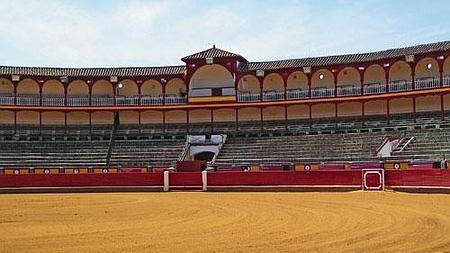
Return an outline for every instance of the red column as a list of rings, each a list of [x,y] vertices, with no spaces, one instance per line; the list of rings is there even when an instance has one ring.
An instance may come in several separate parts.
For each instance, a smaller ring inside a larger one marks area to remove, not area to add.
[[[42,111],[39,111],[39,124],[40,134],[42,134]]]
[[[39,84],[39,101],[40,99],[39,105],[42,106],[42,91],[43,87],[41,86],[43,86],[40,82]]]
[[[283,80],[284,84],[283,82],[284,92],[284,100],[288,99],[287,98],[287,80],[288,76],[284,76],[283,74]]]
[[[335,72],[331,72],[333,73],[334,81],[334,97],[335,97],[339,96],[337,94],[337,81],[338,71],[336,70]]]
[[[186,125],[187,129],[187,132],[189,135],[190,129],[189,123],[190,125],[189,121],[190,123],[189,110],[186,110],[186,119],[187,127]]]
[[[17,83],[17,81],[13,81],[14,93],[14,105],[17,105],[17,94],[18,96],[17,92],[18,81]]]
[[[16,134],[17,130],[17,111],[14,110],[14,134]]]
[[[363,125],[365,125],[365,103],[363,100],[361,103],[362,113]]]
[[[165,134],[166,130],[166,116],[165,118],[166,114],[165,116],[165,110],[162,110],[162,115],[163,127],[163,131]]]
[[[261,126],[261,130],[264,130],[264,126],[263,115],[263,107],[260,107],[260,118]]]
[[[114,86],[113,84],[113,98],[114,96],[113,101],[113,105],[116,106],[117,100],[117,94],[118,96],[117,91],[117,82]]]
[[[438,61],[439,68],[439,72],[440,76],[439,75],[440,81],[440,87],[443,87],[443,66],[444,60],[440,60],[442,61]]]
[[[390,113],[389,98],[387,101],[387,106],[386,104],[387,108],[386,117],[386,121],[389,126],[390,122]]]
[[[141,110],[139,110],[138,113],[138,122],[139,128],[141,131]]]
[[[311,98],[311,82],[312,76],[311,74],[307,74],[308,84],[308,97]]]
[[[362,70],[359,70],[358,68],[360,75],[360,87],[361,89],[360,94],[363,95],[364,95],[364,72],[366,71]]]
[[[166,85],[161,84],[162,86],[162,104],[164,105],[165,104],[166,92]]]
[[[92,106],[92,84],[88,84],[89,92],[89,106]]]
[[[310,129],[312,126],[312,106],[313,105],[309,104],[309,121]]]
[[[285,110],[285,128],[287,131],[288,127],[288,107],[286,104],[284,108]]]
[[[338,115],[338,103],[335,103],[335,126],[337,129]]]
[[[211,128],[211,132],[214,132],[214,118],[213,109],[210,109],[210,120]]]
[[[412,90],[415,90],[415,65],[416,65],[415,63],[411,63],[410,65],[411,69],[412,79],[411,77],[412,83]]]
[[[92,113],[93,112],[89,111],[89,123],[90,131],[90,135],[92,135]]]
[[[264,89],[263,84],[263,78],[261,81],[261,78],[258,78],[259,82],[260,90],[260,100],[262,103],[263,99],[263,93],[264,95],[263,91],[263,87]]]
[[[239,112],[238,108],[235,108],[235,116],[236,130],[237,132],[239,129]]]
[[[441,121],[444,121],[445,120],[444,107],[444,95],[439,96],[441,97],[441,102],[440,100],[441,104]]]
[[[142,83],[140,84],[138,84],[138,105],[141,105],[141,91]]]
[[[68,83],[64,85],[64,105],[67,106],[68,92],[67,94]]]
[[[416,123],[416,97],[413,97],[413,122]]]
[[[387,94],[389,91],[389,76],[390,66],[387,70],[384,66],[383,70],[384,68],[385,76],[385,90]]]

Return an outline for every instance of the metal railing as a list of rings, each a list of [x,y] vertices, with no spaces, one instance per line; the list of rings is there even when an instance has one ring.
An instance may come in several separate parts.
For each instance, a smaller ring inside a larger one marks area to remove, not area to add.
[[[165,97],[159,96],[119,96],[115,97],[111,96],[102,96],[94,95],[90,97],[86,95],[68,95],[67,99],[60,95],[44,95],[41,97],[36,94],[20,94],[15,97],[14,94],[6,93],[0,95],[0,105],[5,105],[52,106],[111,106],[115,104],[118,106],[135,105],[159,105],[166,104],[170,105],[187,103],[187,96],[169,95]],[[389,91],[386,91],[386,85],[381,83],[369,84],[364,84],[364,90],[363,94],[379,94],[389,92],[397,92],[413,90],[413,86],[411,81],[402,80],[390,82],[387,86]],[[335,95],[335,88],[319,88],[311,89],[311,98],[342,96],[353,96],[361,94],[361,86],[337,86]],[[414,83],[414,90],[429,89],[437,88],[442,86],[446,87],[450,86],[450,76],[446,75],[443,78],[441,83],[439,78],[428,78],[416,79]],[[254,102],[261,101],[261,93],[238,92],[237,97],[237,102]],[[302,99],[309,98],[309,90],[294,89],[286,90],[286,99]],[[266,91],[262,94],[264,101],[276,101],[285,99],[285,92],[284,91]]]
[[[165,99],[165,104],[185,104],[187,101],[187,96],[166,96]]]
[[[344,86],[342,87],[337,87],[337,95],[340,96],[345,96],[360,95],[361,93],[361,87],[359,86]]]
[[[386,91],[386,85],[384,84],[367,84],[369,85],[364,85],[364,94],[374,94],[385,93]]]
[[[269,101],[284,100],[284,91],[265,91],[263,94],[263,100],[265,101]]]
[[[249,102],[260,101],[260,93],[238,93],[238,102]]]
[[[39,106],[41,101],[39,95],[19,95],[17,98],[17,105],[28,105]]]
[[[11,94],[0,94],[0,104],[3,105],[14,105],[15,101],[15,97]]]
[[[433,88],[440,87],[440,80],[437,78],[424,78],[426,79],[421,79],[415,80],[415,89],[428,89]]]
[[[450,86],[450,76],[445,76],[443,79],[443,86]]]
[[[141,105],[158,105],[163,104],[163,98],[160,96],[142,96],[141,99]]]
[[[89,97],[87,96],[68,96],[67,99],[67,106],[89,106]]]
[[[314,97],[333,97],[335,93],[335,89],[333,88],[316,88],[311,90],[311,96]]]
[[[116,105],[139,105],[139,96],[117,96],[116,99]]]
[[[56,96],[43,96],[41,102],[42,100],[42,105],[49,106],[64,106],[65,99],[64,96],[60,97]]]
[[[287,99],[301,99],[308,98],[309,96],[309,92],[308,90],[294,89],[290,89],[292,90],[287,90],[286,95],[287,95]]]
[[[388,87],[389,92],[398,92],[403,91],[412,90],[412,82],[410,81],[395,81],[388,84],[389,89]]]
[[[112,97],[93,96],[92,98],[91,96],[91,106],[107,106],[114,105],[114,98]]]

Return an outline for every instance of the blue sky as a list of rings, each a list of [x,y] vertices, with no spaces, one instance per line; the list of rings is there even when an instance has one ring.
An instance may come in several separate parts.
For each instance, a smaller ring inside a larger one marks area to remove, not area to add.
[[[367,0],[361,1],[339,0],[252,0],[230,1],[208,0],[166,0],[162,1],[122,0],[0,0],[0,65],[81,67],[100,66],[153,66],[182,64],[180,57],[211,47],[214,43],[219,48],[244,55],[249,61],[258,61],[363,52],[441,41],[450,40],[450,0]]]

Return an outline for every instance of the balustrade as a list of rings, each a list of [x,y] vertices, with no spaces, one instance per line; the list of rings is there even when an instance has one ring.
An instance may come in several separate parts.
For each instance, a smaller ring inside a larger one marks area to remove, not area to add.
[[[111,106],[115,104],[118,106],[141,105],[183,104],[187,103],[187,96],[169,95],[164,98],[161,96],[119,96],[115,98],[111,96],[103,96],[93,95],[92,97],[80,95],[71,95],[67,96],[67,101],[62,95],[43,95],[42,98],[38,95],[34,94],[21,94],[16,97],[12,94],[6,93],[0,95],[0,105],[13,105],[17,102],[17,105],[40,106],[65,106]],[[414,80],[414,90],[439,88],[441,85],[439,78],[423,78]],[[400,92],[413,90],[413,86],[411,81],[401,80],[403,81],[393,81],[388,84],[388,92]],[[337,96],[356,96],[361,94],[361,86],[341,86],[336,88]],[[375,84],[366,84],[363,86],[365,95],[386,93],[386,84],[377,83]],[[237,102],[256,102],[261,100],[261,93],[242,92],[238,92],[237,97]],[[311,97],[315,98],[326,97],[335,97],[335,88],[316,88],[311,90]],[[286,91],[286,99],[302,99],[309,98],[309,90],[295,89],[290,89]],[[266,91],[262,94],[264,101],[277,101],[285,99],[285,91]],[[443,76],[442,85],[446,87],[450,86],[450,76]]]

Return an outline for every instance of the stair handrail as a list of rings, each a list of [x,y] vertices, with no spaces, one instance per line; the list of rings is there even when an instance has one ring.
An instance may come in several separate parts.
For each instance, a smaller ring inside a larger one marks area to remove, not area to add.
[[[227,137],[227,135],[225,134],[220,135],[222,136],[222,140],[221,142],[218,146],[218,151],[213,157],[211,161],[211,164],[214,165],[217,158],[222,148],[226,141]]]
[[[403,146],[398,152],[402,152],[415,138],[414,136],[410,138]]]
[[[185,143],[183,147],[183,151],[182,152],[178,158],[177,161],[183,161],[185,158],[187,154],[187,152],[189,149],[190,148],[189,135],[188,135],[186,139]]]
[[[119,113],[117,112],[115,112],[114,117],[114,122],[110,136],[110,142],[109,142],[107,154],[106,159],[106,168],[108,168],[110,164],[111,157],[113,148],[115,143],[115,136],[120,124],[120,120]]]

